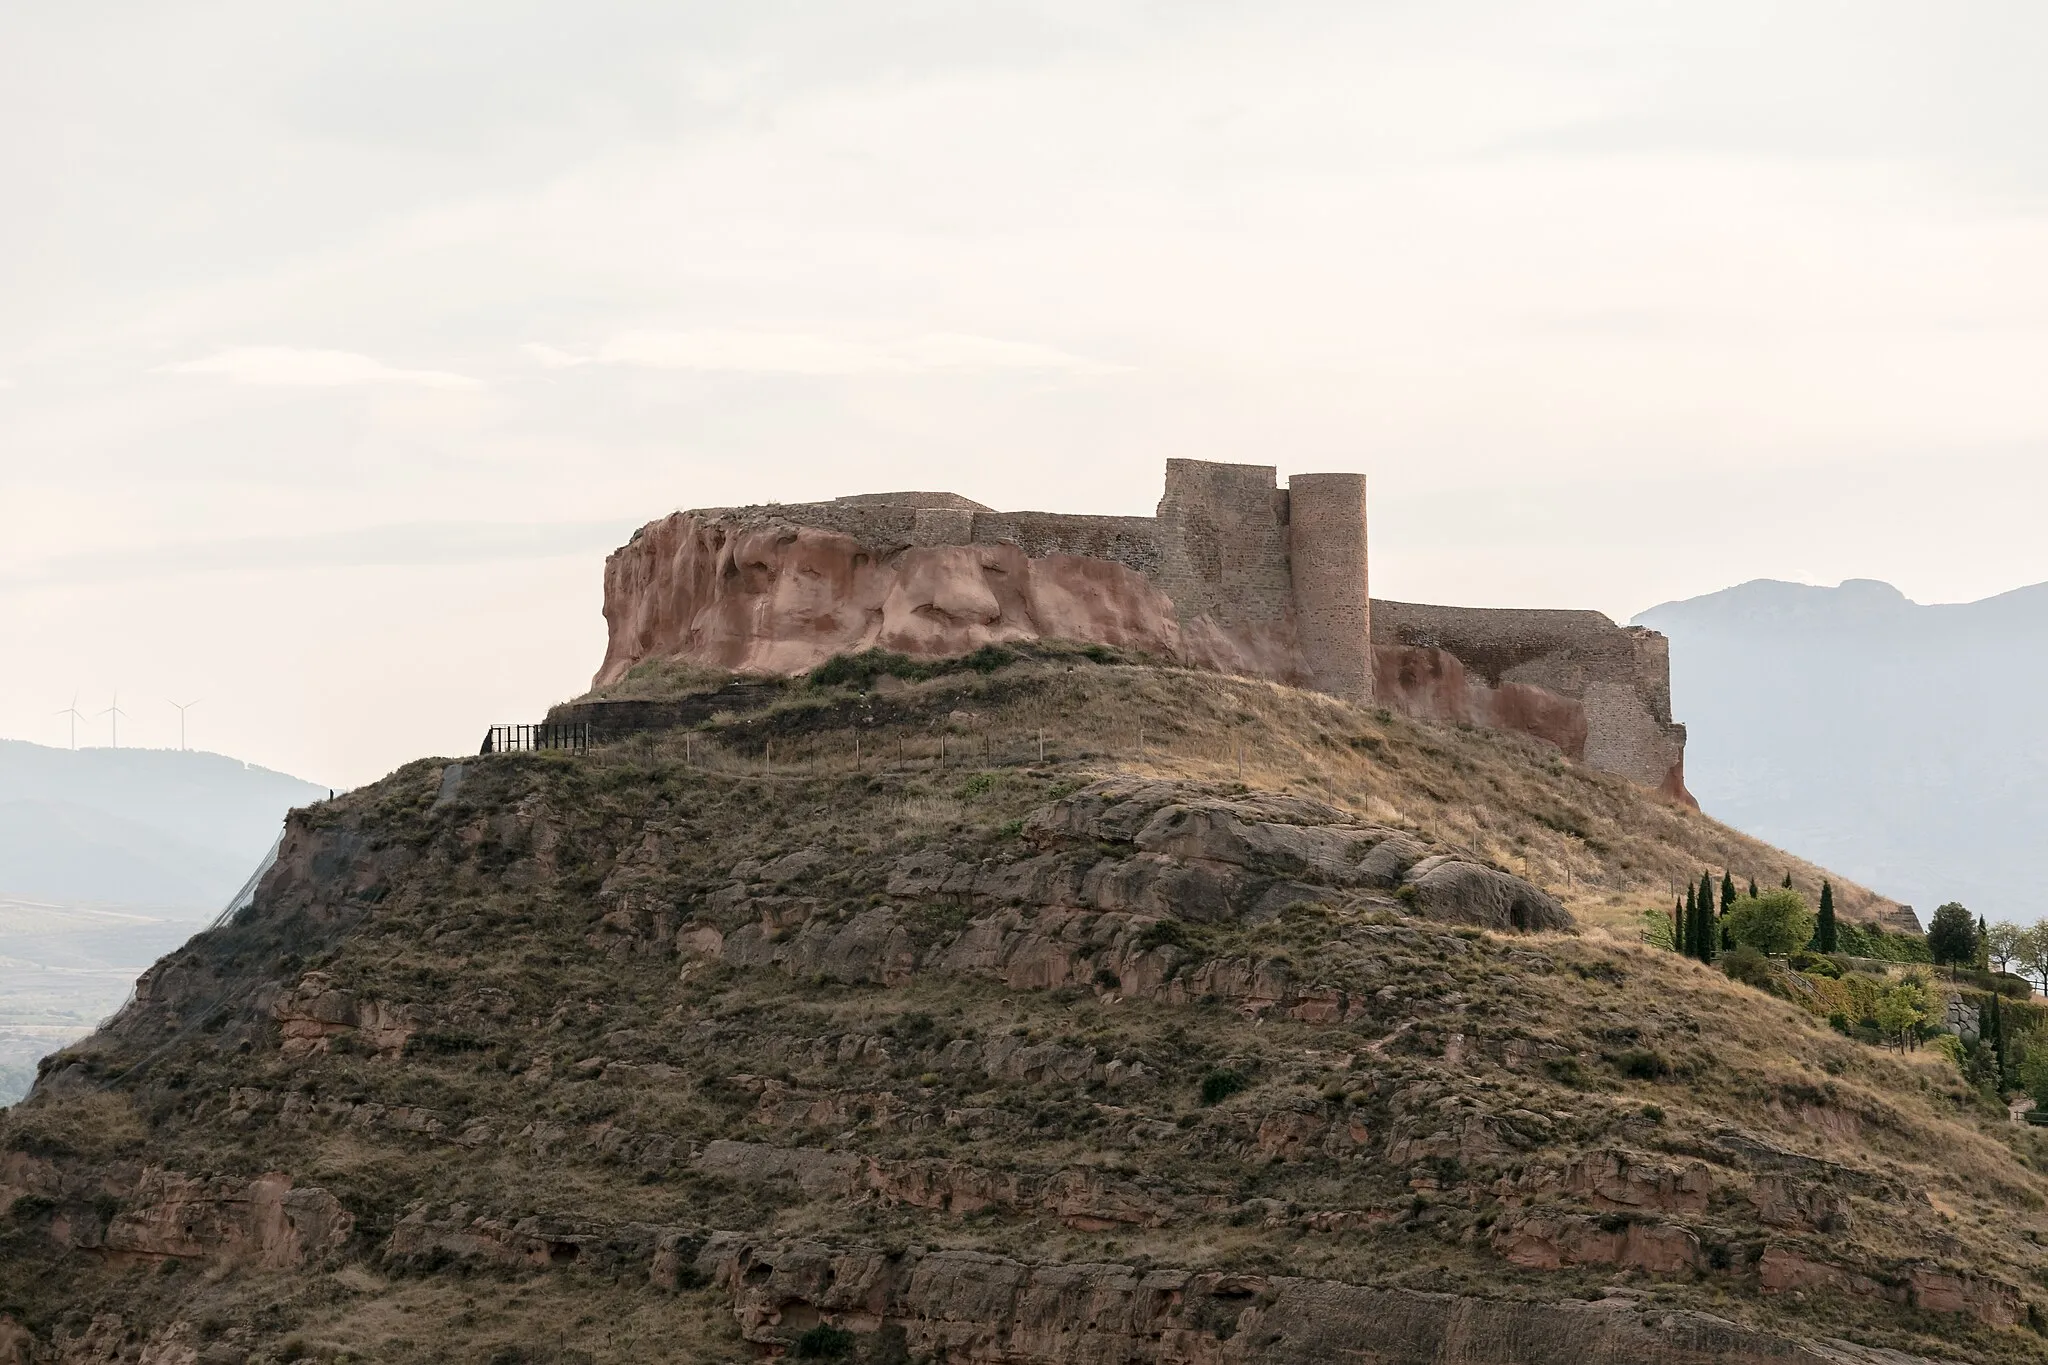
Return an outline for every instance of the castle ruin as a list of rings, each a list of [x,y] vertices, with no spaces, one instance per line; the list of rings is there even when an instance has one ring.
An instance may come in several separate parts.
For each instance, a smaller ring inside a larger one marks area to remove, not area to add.
[[[741,672],[799,674],[835,654],[873,647],[938,658],[1008,641],[1056,638],[1128,647],[1190,666],[1281,681],[1430,720],[1531,733],[1573,758],[1690,803],[1683,781],[1684,728],[1671,719],[1667,643],[1656,631],[1620,627],[1598,612],[1425,606],[1370,598],[1365,476],[1348,473],[1293,474],[1282,488],[1275,467],[1171,459],[1153,518],[996,511],[949,492],[859,494],[826,502],[697,509],[645,525],[605,566],[608,651],[595,683],[603,687],[647,659],[682,659]]]

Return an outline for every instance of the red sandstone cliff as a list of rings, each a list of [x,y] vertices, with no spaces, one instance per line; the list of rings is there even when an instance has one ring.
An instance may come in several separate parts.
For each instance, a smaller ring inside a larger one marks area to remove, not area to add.
[[[992,514],[948,495],[916,494],[917,506],[860,502],[674,513],[645,527],[606,561],[604,599],[609,645],[593,686],[614,684],[644,660],[674,659],[737,672],[794,675],[843,653],[879,648],[925,658],[956,656],[985,645],[1056,639],[1118,646],[1193,667],[1299,685],[1316,686],[1291,608],[1266,584],[1263,618],[1243,601],[1209,602],[1198,575],[1146,557],[1142,519],[1075,519],[1089,534],[1024,527],[1017,514]],[[1500,611],[1374,603],[1368,630],[1377,702],[1417,718],[1531,734],[1578,760],[1695,805],[1683,782],[1683,728],[1670,721],[1662,637],[1618,627],[1598,613]],[[995,517],[1025,538],[979,539],[976,517]],[[1168,584],[1187,584],[1188,602],[1168,595]],[[1071,553],[1049,547],[1068,543],[1095,553]]]

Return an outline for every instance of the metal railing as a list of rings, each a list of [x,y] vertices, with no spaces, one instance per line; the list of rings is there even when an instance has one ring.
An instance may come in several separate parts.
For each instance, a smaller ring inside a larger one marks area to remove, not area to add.
[[[479,755],[534,750],[563,750],[576,753],[587,753],[592,743],[591,726],[586,722],[550,723],[494,725],[489,728],[479,751]]]

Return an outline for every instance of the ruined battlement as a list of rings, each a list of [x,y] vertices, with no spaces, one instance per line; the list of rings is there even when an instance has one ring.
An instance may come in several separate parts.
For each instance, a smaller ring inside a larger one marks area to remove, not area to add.
[[[950,492],[865,493],[822,502],[697,509],[648,524],[606,562],[606,611],[611,634],[599,686],[648,658],[675,657],[746,672],[800,673],[838,652],[879,647],[931,658],[1008,640],[1059,638],[1115,644],[1195,667],[1276,680],[1433,719],[1530,732],[1582,761],[1683,798],[1683,727],[1672,722],[1663,636],[1616,625],[1598,612],[1494,610],[1376,602],[1369,595],[1366,478],[1354,473],[1293,474],[1282,487],[1275,466],[1170,459],[1154,517],[1092,516],[1038,511],[999,511]]]

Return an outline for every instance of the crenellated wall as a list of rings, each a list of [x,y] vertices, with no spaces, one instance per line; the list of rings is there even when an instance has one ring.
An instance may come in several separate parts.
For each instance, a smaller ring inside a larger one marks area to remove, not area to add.
[[[1366,478],[1354,473],[1297,474],[1281,489],[1275,467],[1170,459],[1153,518],[997,511],[944,491],[862,494],[825,502],[703,509],[652,522],[606,562],[605,609],[610,631],[600,687],[649,658],[679,658],[747,672],[798,673],[839,652],[876,647],[935,657],[1006,641],[1056,637],[1117,644],[1195,667],[1272,679],[1426,718],[1534,734],[1576,759],[1690,802],[1683,783],[1684,728],[1671,720],[1666,642],[1653,631],[1619,627],[1598,612],[1476,609],[1373,601],[1369,594]]]

